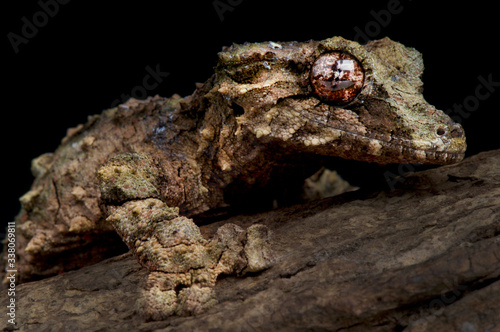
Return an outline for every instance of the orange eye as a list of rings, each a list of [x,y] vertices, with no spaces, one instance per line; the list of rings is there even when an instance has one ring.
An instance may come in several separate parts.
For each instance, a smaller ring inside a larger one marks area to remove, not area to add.
[[[355,99],[363,87],[364,81],[364,72],[361,63],[351,54],[343,52],[334,52],[321,55],[315,62],[311,71],[311,81],[315,94],[321,99],[329,103],[340,105],[348,103]]]

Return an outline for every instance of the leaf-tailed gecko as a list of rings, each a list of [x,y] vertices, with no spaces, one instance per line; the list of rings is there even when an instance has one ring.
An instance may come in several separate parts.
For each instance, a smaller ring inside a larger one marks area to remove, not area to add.
[[[21,198],[22,210],[17,218],[18,236],[18,266],[21,281],[41,278],[98,261],[111,254],[118,244],[115,230],[149,273],[146,289],[138,302],[138,310],[149,319],[163,319],[173,314],[189,314],[201,312],[215,303],[213,287],[219,274],[255,272],[268,268],[272,264],[271,235],[266,227],[256,224],[245,230],[233,224],[223,225],[212,239],[204,239],[191,218],[228,206],[243,206],[248,202],[266,202],[276,198],[284,189],[300,186],[306,176],[315,170],[322,155],[384,164],[391,163],[454,164],[463,158],[466,147],[463,129],[445,114],[425,101],[422,95],[423,61],[420,53],[387,38],[362,45],[336,36],[324,41],[247,43],[226,48],[220,53],[214,75],[187,97],[149,98],[143,101],[133,100],[89,118],[87,123],[70,130],[57,150],[33,160],[32,171],[36,178],[32,189]]]

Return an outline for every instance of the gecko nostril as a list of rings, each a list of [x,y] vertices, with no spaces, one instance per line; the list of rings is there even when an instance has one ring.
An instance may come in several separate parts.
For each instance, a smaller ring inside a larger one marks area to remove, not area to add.
[[[436,134],[440,136],[441,136],[445,135],[447,131],[446,130],[445,128],[441,127],[440,127],[436,130]]]

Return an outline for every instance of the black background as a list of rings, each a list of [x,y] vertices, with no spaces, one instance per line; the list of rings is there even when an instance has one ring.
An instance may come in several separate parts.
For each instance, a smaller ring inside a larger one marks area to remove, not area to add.
[[[69,128],[85,122],[88,115],[99,113],[136,86],[142,85],[146,66],[159,67],[170,75],[149,95],[171,96],[174,92],[184,96],[193,92],[195,82],[204,82],[211,74],[222,46],[249,41],[264,41],[319,40],[338,35],[353,40],[356,27],[364,32],[368,28],[373,40],[386,36],[423,52],[426,69],[424,76],[425,98],[438,108],[445,110],[475,94],[479,76],[500,82],[498,47],[499,18],[494,2],[483,1],[442,3],[404,0],[399,1],[399,13],[386,17],[383,26],[376,21],[374,13],[380,13],[396,1],[282,1],[220,0],[219,3],[232,3],[221,19],[212,0],[202,2],[184,1],[99,2],[73,0],[58,7],[58,12],[25,44],[20,45],[16,54],[7,36],[9,32],[21,35],[24,16],[30,21],[42,9],[38,1],[23,1],[16,5],[11,2],[2,9],[2,21],[4,25],[3,52],[4,94],[2,100],[2,218],[4,223],[13,220],[19,209],[18,197],[28,191],[33,180],[30,170],[30,160],[43,153],[54,151]],[[468,155],[500,147],[500,134],[497,107],[500,93],[500,88],[483,102],[463,122],[468,142]]]

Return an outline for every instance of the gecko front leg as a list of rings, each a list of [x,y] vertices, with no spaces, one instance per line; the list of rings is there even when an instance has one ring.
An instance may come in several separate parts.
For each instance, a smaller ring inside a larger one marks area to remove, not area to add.
[[[149,320],[161,320],[173,315],[188,315],[201,313],[216,303],[213,290],[218,274],[237,274],[260,271],[269,267],[271,262],[270,231],[264,225],[254,225],[245,230],[234,224],[226,224],[218,229],[215,236],[210,241],[203,238],[199,229],[191,219],[179,215],[178,209],[169,207],[164,202],[157,187],[161,171],[149,158],[136,154],[123,154],[111,158],[106,165],[100,168],[97,174],[103,207],[108,217],[106,221],[111,223],[123,240],[139,261],[149,272],[146,289],[137,303],[137,310]]]

